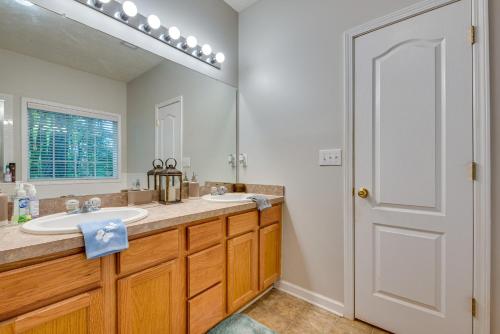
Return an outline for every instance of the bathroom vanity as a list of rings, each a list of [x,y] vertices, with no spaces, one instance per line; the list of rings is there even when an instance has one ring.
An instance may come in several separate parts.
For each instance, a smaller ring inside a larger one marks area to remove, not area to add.
[[[237,88],[205,74],[221,69],[189,49],[189,54],[201,59],[202,73],[163,57],[162,47],[172,48],[152,33],[145,35],[158,52],[154,53],[76,21],[63,12],[55,12],[25,1],[0,0],[0,36],[4,36],[0,50],[0,111],[0,164],[17,163],[17,180],[37,184],[41,216],[65,212],[65,201],[79,196],[82,202],[99,195],[105,208],[128,206],[127,193],[122,191],[140,183],[145,188],[152,161],[177,161],[179,171],[189,178],[196,174],[199,183],[238,184],[238,168],[245,168],[246,162],[237,157]],[[0,334],[29,333],[43,334],[184,333],[203,333],[225,318],[244,307],[269,288],[280,277],[280,249],[282,196],[269,196],[273,207],[259,214],[254,203],[243,202],[233,194],[230,201],[212,202],[200,199],[169,206],[154,204],[139,207],[148,211],[148,217],[127,225],[130,244],[126,251],[95,260],[86,260],[82,235],[77,230],[78,217],[61,214],[60,227],[74,229],[64,231],[73,234],[39,235],[24,233],[18,225],[0,229]],[[39,222],[38,226],[26,226],[25,231],[44,233],[56,226]],[[3,183],[0,187],[7,195],[15,194],[14,183]],[[125,223],[132,208],[118,210],[125,216],[114,215]],[[110,26],[118,25],[127,31],[131,29],[120,22],[109,21]],[[78,1],[75,5],[82,9],[94,2]],[[269,193],[256,189],[247,189],[248,193]],[[98,11],[90,10],[89,15],[103,15]],[[188,196],[199,197],[195,191]]]
[[[84,253],[82,236],[78,234],[42,236],[23,233],[18,226],[0,230],[0,334],[25,333],[168,333],[204,333],[219,322],[248,304],[266,290],[280,277],[280,252],[283,196],[268,196],[274,207],[258,213],[253,203],[210,203],[202,200],[190,201],[174,206],[153,205],[144,206],[149,212],[149,217],[128,226],[130,245],[126,251],[94,260],[87,260]]]

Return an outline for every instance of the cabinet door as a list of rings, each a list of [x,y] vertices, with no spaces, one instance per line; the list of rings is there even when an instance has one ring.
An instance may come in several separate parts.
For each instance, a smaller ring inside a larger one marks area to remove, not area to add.
[[[273,284],[280,277],[281,269],[281,232],[280,223],[271,225],[260,230],[260,246],[259,257],[260,289],[262,290],[267,288]]]
[[[179,322],[177,321],[180,304],[178,270],[177,260],[168,263],[162,264],[147,270],[129,276],[118,281],[118,326],[120,334],[153,334],[160,333],[165,334],[178,332],[177,326]]]
[[[257,295],[258,291],[258,232],[254,231],[234,238],[227,241],[227,259],[228,263],[227,268],[227,282],[228,312],[232,312],[238,309]]]
[[[17,317],[13,319],[0,324],[0,334],[6,334],[28,333],[31,334],[87,334],[89,333],[104,334],[103,299],[101,290],[96,290],[92,292],[84,293],[79,295],[34,311]]]

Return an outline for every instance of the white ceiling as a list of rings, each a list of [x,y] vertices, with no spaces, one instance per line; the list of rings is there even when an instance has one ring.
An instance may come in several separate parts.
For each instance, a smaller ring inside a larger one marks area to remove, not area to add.
[[[0,48],[80,70],[120,81],[128,82],[162,62],[163,58],[152,54],[141,49],[135,48],[117,39],[81,24],[36,6],[26,7],[14,1],[8,0],[0,0]]]
[[[239,13],[252,5],[258,1],[260,0],[223,0]]]

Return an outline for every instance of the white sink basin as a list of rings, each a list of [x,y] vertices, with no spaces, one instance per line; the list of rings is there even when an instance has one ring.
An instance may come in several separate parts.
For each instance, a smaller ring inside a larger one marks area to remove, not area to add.
[[[72,214],[60,213],[35,219],[21,225],[21,229],[25,232],[32,234],[62,234],[75,233],[80,231],[77,225],[88,223],[105,221],[108,220],[121,218],[124,224],[129,224],[140,220],[144,218],[148,215],[148,211],[140,208],[124,207],[119,208],[105,208],[98,211],[88,213]]]
[[[231,202],[235,203],[239,202],[243,203],[250,202],[252,201],[248,199],[248,197],[253,195],[254,194],[242,193],[227,193],[223,195],[212,195],[210,194],[202,196],[202,199],[213,202],[222,202],[231,203]]]

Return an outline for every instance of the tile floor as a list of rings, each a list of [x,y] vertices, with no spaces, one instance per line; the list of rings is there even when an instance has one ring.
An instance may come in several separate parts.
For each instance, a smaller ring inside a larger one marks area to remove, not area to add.
[[[274,289],[244,311],[244,313],[280,334],[381,334],[388,333],[359,321],[353,321],[345,319],[283,292]]]

